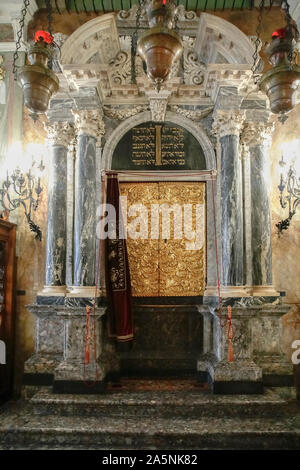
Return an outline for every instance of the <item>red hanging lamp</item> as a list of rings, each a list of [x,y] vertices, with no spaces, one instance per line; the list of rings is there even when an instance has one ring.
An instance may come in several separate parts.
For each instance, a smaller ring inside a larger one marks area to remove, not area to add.
[[[267,45],[265,51],[272,68],[262,75],[258,83],[259,88],[267,94],[270,104],[270,108],[273,113],[282,115],[281,119],[286,120],[283,116],[287,113],[295,106],[297,89],[300,82],[300,67],[297,63],[297,57],[296,42],[299,36],[296,25],[293,23],[289,13],[289,5],[286,1],[282,1],[282,7],[285,11],[286,22],[286,26],[273,32],[271,43]]]
[[[29,0],[24,0],[24,7],[22,11],[22,17],[20,21],[20,30],[18,33],[18,41],[16,45],[16,51],[14,57],[14,68],[15,78],[18,78],[23,89],[25,106],[28,108],[33,118],[37,119],[38,115],[45,113],[48,108],[50,99],[54,92],[58,91],[59,85],[59,81],[56,75],[51,69],[48,64],[52,61],[55,45],[51,31],[51,15],[52,9],[50,0],[46,0],[46,4],[48,13],[49,31],[40,30],[36,32],[34,45],[30,47],[28,54],[28,60],[29,64],[21,67],[17,75],[16,61],[18,57],[18,50],[20,47],[20,40],[22,36],[26,11],[29,4]]]

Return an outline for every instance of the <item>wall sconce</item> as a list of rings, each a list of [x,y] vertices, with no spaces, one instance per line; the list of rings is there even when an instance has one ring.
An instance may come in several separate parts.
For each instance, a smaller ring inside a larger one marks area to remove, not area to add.
[[[282,208],[284,209],[288,207],[289,214],[287,218],[282,220],[276,224],[278,231],[278,235],[289,228],[291,219],[295,215],[297,207],[300,203],[300,181],[299,170],[296,166],[297,161],[297,154],[299,154],[300,148],[300,141],[299,139],[283,144],[282,149],[282,156],[279,164],[281,168],[280,177],[280,182],[278,186],[280,194],[280,203]],[[288,160],[290,163],[288,166]]]
[[[23,207],[24,211],[30,230],[36,234],[34,239],[41,240],[42,238],[42,233],[40,227],[32,221],[32,213],[38,209],[40,197],[43,190],[41,183],[41,174],[45,168],[42,157],[39,164],[37,163],[33,156],[37,154],[37,144],[32,144],[28,146],[26,153],[28,157],[23,160],[31,159],[31,166],[27,170],[23,170],[18,166],[10,172],[7,169],[6,179],[4,180],[0,189],[0,202],[4,210],[8,214],[19,207]],[[10,152],[14,162],[16,159],[16,155],[14,151],[17,149],[12,148]]]

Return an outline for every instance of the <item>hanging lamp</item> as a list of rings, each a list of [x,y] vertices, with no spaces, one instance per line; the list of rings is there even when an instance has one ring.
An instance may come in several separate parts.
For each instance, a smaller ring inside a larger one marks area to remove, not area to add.
[[[163,82],[167,80],[174,64],[180,57],[183,49],[181,40],[179,35],[172,29],[175,21],[175,6],[172,0],[146,0],[145,7],[150,29],[143,33],[139,39],[137,45],[137,51],[144,61],[146,65],[147,73],[148,77],[153,81],[155,89],[159,91]]]
[[[270,104],[270,108],[273,113],[282,115],[281,119],[286,120],[285,115],[295,106],[297,89],[300,82],[300,68],[297,64],[297,55],[296,45],[299,35],[296,25],[292,23],[292,20],[289,13],[289,5],[287,1],[282,1],[282,7],[285,11],[286,26],[273,32],[271,43],[267,45],[265,51],[272,68],[262,75],[258,83],[259,89],[267,94]]]
[[[34,45],[29,48],[28,57],[29,64],[21,67],[17,75],[16,61],[18,57],[18,50],[20,47],[20,40],[23,34],[24,20],[29,4],[29,0],[24,0],[24,7],[22,11],[22,17],[20,21],[20,30],[18,33],[18,40],[16,46],[16,52],[14,56],[14,67],[15,77],[18,78],[23,90],[25,106],[29,109],[32,119],[37,119],[38,115],[45,113],[48,108],[50,99],[53,93],[57,91],[59,87],[59,81],[55,73],[48,66],[52,59],[55,45],[51,31],[52,9],[50,0],[46,0],[47,11],[48,15],[48,31],[36,31]]]

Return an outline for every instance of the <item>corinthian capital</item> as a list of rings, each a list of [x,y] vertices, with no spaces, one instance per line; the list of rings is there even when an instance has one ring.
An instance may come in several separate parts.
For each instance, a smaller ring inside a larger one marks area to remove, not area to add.
[[[258,145],[270,145],[272,140],[272,136],[274,129],[274,123],[268,122],[262,122],[250,121],[245,124],[243,131],[241,135],[241,142],[249,147],[252,147]]]
[[[95,138],[98,144],[101,144],[101,138],[105,133],[105,125],[103,120],[103,116],[99,108],[94,110],[73,110],[72,112],[75,118],[75,127],[77,136],[83,135],[87,135]]]
[[[48,140],[50,144],[55,145],[59,145],[67,147],[69,143],[74,137],[74,128],[67,122],[55,122],[51,123],[45,123],[45,129],[48,135]]]
[[[218,138],[228,135],[234,135],[239,136],[241,131],[243,127],[245,116],[245,112],[238,110],[218,110],[214,118],[212,129],[212,133]]]

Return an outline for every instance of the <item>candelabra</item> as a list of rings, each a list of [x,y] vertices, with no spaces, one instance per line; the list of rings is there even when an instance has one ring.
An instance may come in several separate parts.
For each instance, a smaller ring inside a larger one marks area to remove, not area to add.
[[[40,227],[31,220],[32,212],[37,210],[39,203],[40,195],[43,189],[41,185],[40,177],[35,177],[30,168],[27,172],[23,172],[17,167],[9,177],[8,170],[7,175],[0,190],[0,202],[4,210],[9,213],[14,210],[20,207],[23,207],[30,230],[36,234],[34,239],[41,240],[42,238],[42,233]],[[42,159],[40,163],[37,168],[41,173],[45,168]],[[35,161],[32,166],[33,168],[35,165]]]
[[[289,228],[291,219],[295,215],[297,207],[300,203],[300,178],[297,173],[293,162],[287,170],[286,176],[284,176],[284,169],[287,164],[284,160],[283,154],[279,163],[282,169],[280,176],[280,182],[278,186],[280,193],[280,203],[282,208],[284,209],[288,207],[289,214],[287,218],[282,220],[276,224],[278,231],[279,236],[283,230],[287,230]]]

